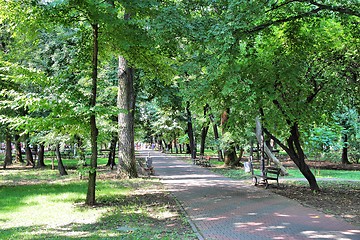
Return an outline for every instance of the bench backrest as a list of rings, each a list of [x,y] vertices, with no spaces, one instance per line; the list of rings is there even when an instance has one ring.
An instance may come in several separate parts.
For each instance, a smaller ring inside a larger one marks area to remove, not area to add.
[[[265,169],[266,174],[267,173],[279,175],[281,171],[281,169],[280,168],[268,167]]]

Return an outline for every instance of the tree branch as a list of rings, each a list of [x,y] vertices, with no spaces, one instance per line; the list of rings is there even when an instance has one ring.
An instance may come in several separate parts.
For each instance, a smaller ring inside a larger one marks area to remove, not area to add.
[[[279,25],[279,24],[300,19],[314,15],[321,11],[329,11],[336,12],[349,15],[360,17],[360,12],[341,6],[331,6],[319,3],[315,1],[311,0],[290,0],[288,1],[283,3],[277,6],[274,6],[270,9],[266,11],[266,13],[280,8],[294,2],[308,3],[309,4],[316,6],[316,8],[308,12],[301,13],[297,15],[270,21],[264,23],[247,30],[241,29],[235,31],[233,34],[239,38],[242,34],[249,34],[261,31],[262,30],[274,25]]]
[[[351,15],[355,16],[360,17],[360,12],[355,11],[345,7],[341,6],[331,6],[322,4],[312,0],[308,1],[304,0],[299,0],[297,1],[303,2],[307,2],[318,7],[319,9],[323,10],[327,10],[335,12],[343,13],[344,14]]]
[[[265,11],[265,13],[267,13],[271,11],[273,11],[282,7],[291,3],[296,2],[299,0],[290,0],[288,1],[278,5],[274,4],[271,8],[271,9]]]
[[[322,10],[323,9],[317,8],[307,12],[295,16],[291,16],[286,18],[279,19],[271,21],[269,21],[266,23],[256,26],[251,29],[242,31],[235,31],[235,35],[239,36],[243,33],[245,34],[249,34],[253,33],[258,32],[271,26],[276,25],[287,22],[292,21],[310,16],[315,14]]]
[[[283,149],[287,152],[288,152],[291,150],[277,138],[272,134],[269,132],[267,128],[263,127],[263,130],[265,133],[267,135],[277,144]]]

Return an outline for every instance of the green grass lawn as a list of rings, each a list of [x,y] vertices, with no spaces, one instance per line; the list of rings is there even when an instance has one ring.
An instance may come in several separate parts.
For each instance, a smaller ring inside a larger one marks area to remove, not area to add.
[[[335,179],[344,181],[355,180],[360,181],[360,171],[350,170],[339,170],[317,169],[310,169],[318,180]],[[223,163],[215,160],[211,160],[211,164],[216,167],[211,169],[211,170],[218,173],[231,178],[244,180],[247,179],[251,179],[252,175],[249,173],[245,173],[243,168],[227,169],[229,168],[215,168],[220,167]],[[285,179],[305,179],[301,172],[296,168],[287,168],[289,175],[285,176],[281,176],[280,178]],[[260,167],[255,165],[254,168],[254,174],[260,174]]]
[[[0,170],[0,239],[196,239],[187,222],[180,212],[174,210],[174,205],[177,210],[176,202],[170,203],[170,198],[163,190],[159,181],[151,179],[142,179],[122,180],[106,177],[109,172],[108,168],[98,175],[96,190],[97,202],[96,207],[89,207],[84,205],[87,188],[87,180],[80,180],[76,170],[69,170],[69,175],[60,177],[57,170],[45,169],[15,169]]]

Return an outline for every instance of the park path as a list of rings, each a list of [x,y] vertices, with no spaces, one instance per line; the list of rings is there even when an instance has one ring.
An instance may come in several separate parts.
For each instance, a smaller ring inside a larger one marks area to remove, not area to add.
[[[233,180],[214,173],[204,168],[187,163],[176,157],[149,150],[139,151],[139,156],[145,156],[150,152],[157,175],[182,206],[190,220],[193,227],[197,231],[199,239],[214,239],[219,240],[234,239],[249,240],[282,239],[286,240],[297,239],[332,239],[343,240],[360,239],[360,228],[343,221],[310,208],[304,207],[297,202],[275,194],[267,190],[248,185],[241,181]]]

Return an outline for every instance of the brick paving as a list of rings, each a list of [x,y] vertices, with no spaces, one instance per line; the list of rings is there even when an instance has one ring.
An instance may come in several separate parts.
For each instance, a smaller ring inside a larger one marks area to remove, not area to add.
[[[275,194],[263,188],[258,188],[240,181],[230,179],[214,173],[204,168],[187,163],[177,158],[154,151],[150,151],[155,169],[157,175],[182,206],[198,233],[199,239],[241,239],[248,240],[282,239],[286,240],[299,239],[317,239],[360,240],[360,227],[307,207],[302,206],[297,202]],[[147,155],[147,151],[141,151],[140,155]]]

